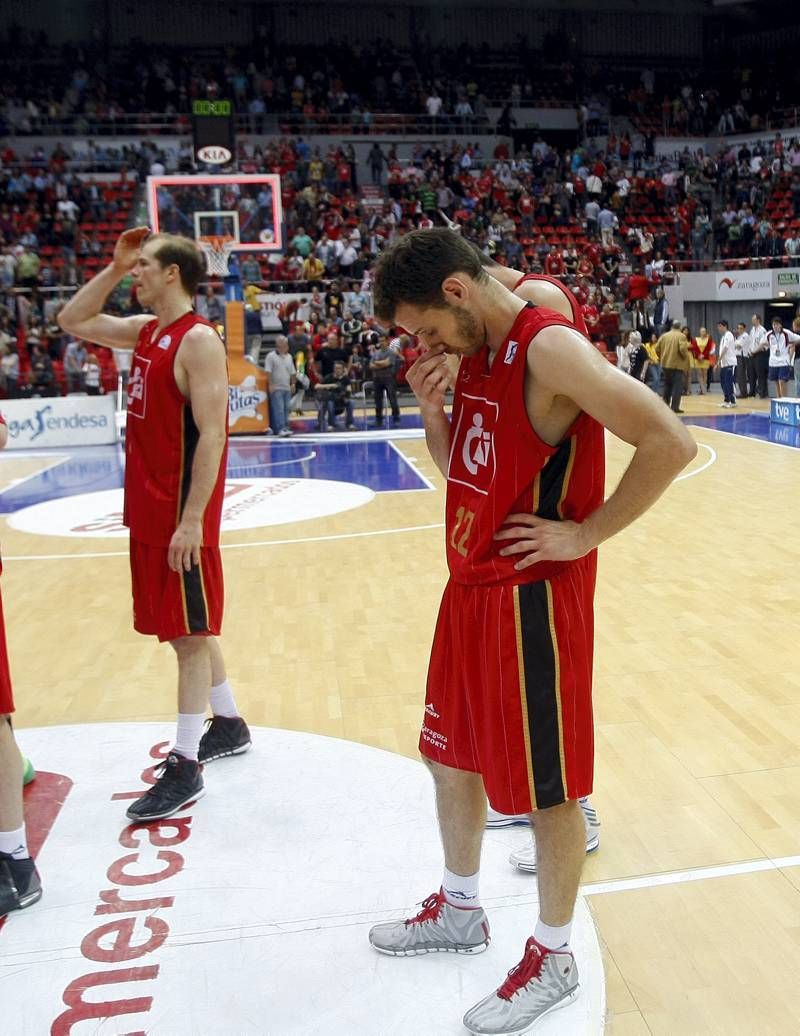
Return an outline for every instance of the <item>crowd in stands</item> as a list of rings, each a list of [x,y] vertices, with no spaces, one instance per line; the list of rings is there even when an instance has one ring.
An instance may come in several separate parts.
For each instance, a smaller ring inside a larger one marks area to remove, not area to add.
[[[579,297],[593,338],[614,350],[620,327],[631,321],[645,330],[654,287],[671,279],[678,268],[720,263],[781,265],[797,261],[800,248],[800,142],[775,134],[754,147],[725,145],[714,156],[686,149],[669,160],[659,159],[650,147],[637,148],[627,135],[611,135],[604,141],[559,151],[541,139],[512,153],[502,139],[488,156],[473,142],[418,143],[410,160],[400,163],[394,149],[373,145],[368,162],[371,194],[359,190],[358,167],[351,147],[312,148],[301,138],[280,138],[241,155],[240,169],[281,173],[287,247],[282,254],[251,254],[240,263],[243,281],[276,291],[311,292],[314,288],[362,294],[368,290],[372,263],[385,245],[409,229],[451,221],[497,261],[525,272],[542,272],[559,279]],[[4,334],[16,339],[23,374],[38,331],[54,364],[62,365],[66,342],[60,334],[44,335],[60,293],[73,288],[107,261],[115,238],[130,219],[136,177],[124,169],[116,179],[97,181],[91,172],[74,173],[66,145],[45,156],[40,149],[24,156],[7,145],[0,153],[0,321]],[[160,154],[146,148],[132,157],[137,168],[151,160],[150,171],[165,171]],[[67,387],[63,367],[56,366],[54,383]]]
[[[0,390],[6,395],[54,395],[69,391],[104,392],[116,388],[118,374],[111,351],[100,347],[87,348],[60,331],[56,318],[66,296],[109,261],[115,240],[129,222],[137,178],[123,168],[117,180],[99,179],[92,175],[80,176],[71,170],[70,152],[58,145],[48,156],[38,147],[22,159],[8,143],[0,149]],[[130,287],[128,283],[117,293],[121,309],[129,305]]]
[[[680,63],[665,61],[659,66],[591,61],[576,54],[568,35],[544,39],[541,50],[533,50],[524,38],[502,53],[463,44],[446,47],[421,37],[405,50],[386,38],[362,44],[330,40],[295,48],[275,46],[265,26],[258,27],[248,47],[208,49],[200,56],[185,49],[143,46],[137,41],[110,53],[99,37],[79,45],[50,46],[44,31],[34,39],[12,26],[4,41],[5,62],[10,71],[0,89],[0,133],[35,134],[47,124],[70,119],[75,135],[114,133],[115,123],[132,113],[186,117],[195,98],[230,98],[239,114],[251,117],[251,128],[258,133],[266,116],[307,116],[318,125],[345,119],[351,132],[369,131],[378,112],[406,113],[428,122],[439,132],[493,130],[508,134],[514,123],[513,111],[521,106],[577,106],[586,135],[596,135],[611,116],[628,117],[643,134],[702,135],[764,129],[775,111],[800,102],[799,70],[786,54],[771,54],[768,60]]]
[[[590,134],[605,112],[612,117],[627,117],[643,134],[680,137],[718,135],[763,131],[787,109],[800,103],[800,79],[797,66],[788,52],[770,54],[769,59],[732,62],[726,59],[722,68],[715,62],[667,63],[661,68],[634,66],[627,69],[609,65],[587,63],[583,72],[581,99],[581,116]]]

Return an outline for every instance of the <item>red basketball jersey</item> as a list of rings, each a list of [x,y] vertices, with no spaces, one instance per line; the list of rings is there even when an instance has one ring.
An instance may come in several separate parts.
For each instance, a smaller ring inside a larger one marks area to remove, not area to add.
[[[520,572],[513,569],[520,556],[501,557],[499,551],[508,542],[493,540],[509,513],[532,513],[548,519],[582,521],[604,501],[604,434],[602,426],[587,414],[581,412],[558,446],[549,446],[534,432],[527,412],[524,393],[528,350],[536,347],[535,337],[543,328],[554,325],[571,327],[569,320],[556,312],[529,304],[521,310],[490,367],[488,347],[461,361],[452,411],[446,506],[447,559],[452,579],[464,584],[527,583],[550,578],[567,568],[570,562],[541,562]]]
[[[559,288],[562,293],[568,300],[572,311],[572,322],[579,332],[589,338],[589,336],[582,310],[577,298],[561,281],[548,275],[526,274],[521,277],[512,290],[514,292],[526,282],[539,282],[544,281],[552,284]]]
[[[185,334],[197,325],[211,326],[207,321],[190,311],[159,331],[157,319],[150,321],[141,330],[133,356],[128,385],[124,523],[129,527],[132,539],[155,546],[168,546],[178,524],[191,486],[192,466],[199,436],[190,405],[179,389],[174,374],[175,357]],[[220,462],[217,479],[203,516],[203,546],[218,545],[227,456],[227,443]]]

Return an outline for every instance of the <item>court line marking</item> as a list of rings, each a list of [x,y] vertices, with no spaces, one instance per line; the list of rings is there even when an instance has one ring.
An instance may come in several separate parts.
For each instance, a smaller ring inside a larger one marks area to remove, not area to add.
[[[33,479],[38,477],[70,460],[72,456],[64,455],[62,459],[57,456],[50,463],[26,476],[10,480],[7,486],[0,491],[0,496],[5,493]]]
[[[433,523],[424,525],[319,536],[306,537],[290,539],[221,544],[221,550],[243,549],[309,543],[326,542],[358,538],[400,534],[444,528],[444,523]],[[3,561],[68,560],[94,559],[109,557],[129,557],[129,550],[112,552],[92,552],[76,554],[22,555],[4,555]]]
[[[716,462],[717,458],[717,453],[710,445],[697,441],[697,445],[702,447],[708,451],[710,455],[709,459],[700,467],[684,473],[676,477],[672,482],[678,482],[700,474]]]
[[[598,895],[664,886],[759,872],[783,870],[800,866],[800,855],[773,859],[769,858],[678,871],[659,873],[604,882],[592,883],[580,887],[583,895]]]
[[[351,928],[394,918],[407,908],[407,904],[395,908],[391,907],[289,918],[272,921],[256,921],[231,927],[223,925],[214,929],[205,929],[175,935],[174,944],[190,945],[200,942],[216,943],[312,931]],[[690,882],[768,871],[776,871],[800,865],[800,855],[782,858],[755,860],[687,870],[661,873],[581,885],[578,894],[583,897],[653,888]],[[67,946],[3,955],[6,966],[39,964],[81,957],[77,947]],[[513,893],[483,898],[484,904],[495,909],[504,909],[539,904],[538,892]],[[261,887],[257,884],[247,889],[239,886],[237,891],[256,891]]]
[[[391,440],[387,440],[389,445],[411,469],[418,478],[424,483],[428,490],[436,490],[434,484],[424,475],[419,470],[415,461],[405,455],[401,449],[397,446],[395,442]]]

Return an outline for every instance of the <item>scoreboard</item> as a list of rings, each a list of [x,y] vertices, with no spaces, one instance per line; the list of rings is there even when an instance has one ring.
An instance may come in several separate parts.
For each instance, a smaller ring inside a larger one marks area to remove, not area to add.
[[[196,163],[217,166],[227,166],[235,160],[235,131],[233,106],[230,100],[215,100],[197,99],[192,102],[193,154]]]

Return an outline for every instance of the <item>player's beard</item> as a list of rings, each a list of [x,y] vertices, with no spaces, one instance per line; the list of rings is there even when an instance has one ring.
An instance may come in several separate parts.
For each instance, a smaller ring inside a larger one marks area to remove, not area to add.
[[[469,355],[475,355],[485,344],[485,333],[472,313],[466,310],[453,306],[459,339],[457,352]]]

